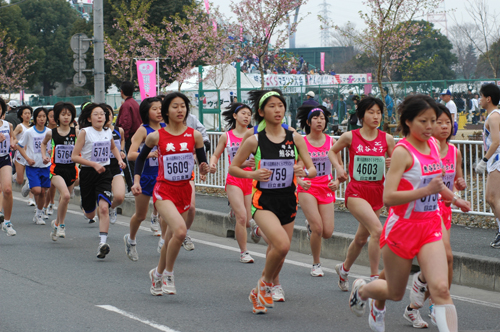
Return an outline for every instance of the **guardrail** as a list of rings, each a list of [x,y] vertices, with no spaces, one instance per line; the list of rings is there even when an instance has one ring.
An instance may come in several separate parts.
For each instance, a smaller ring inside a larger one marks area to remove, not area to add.
[[[481,141],[452,140],[451,143],[455,144],[462,154],[462,165],[464,177],[468,187],[461,193],[462,198],[471,202],[471,210],[468,214],[473,214],[487,216],[493,216],[491,209],[486,203],[485,197],[486,181],[486,175],[478,174],[473,170],[476,162],[484,157],[484,152]],[[225,181],[228,170],[228,159],[225,149],[217,165],[217,170],[215,174],[208,174],[205,182],[201,181],[197,172],[195,178],[195,185],[200,186],[218,188],[225,188]],[[210,156],[212,154],[217,145],[221,132],[208,132],[211,144]],[[347,184],[347,181],[341,184],[336,192],[336,199],[339,201],[344,201],[344,195]],[[343,163],[347,166],[349,158],[347,149],[342,152]],[[452,212],[462,213],[459,209]],[[332,136],[336,139],[340,138],[337,136]]]

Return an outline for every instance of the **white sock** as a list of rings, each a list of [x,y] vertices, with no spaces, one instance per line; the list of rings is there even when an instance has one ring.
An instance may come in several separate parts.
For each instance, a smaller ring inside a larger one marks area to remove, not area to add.
[[[136,239],[132,240],[129,236],[128,241],[128,243],[132,245],[136,245]]]
[[[456,309],[453,304],[446,304],[444,305],[434,305],[434,309],[437,326],[440,332],[458,332],[458,321]]]
[[[6,225],[10,224],[10,220],[4,220],[4,224]]]
[[[37,216],[41,216],[43,213],[43,209],[41,210],[37,208],[36,209],[36,214]]]
[[[499,233],[500,231],[500,222],[499,218],[496,218],[496,221],[499,228]]]
[[[100,243],[106,243],[107,241],[107,239],[108,233],[102,232],[100,232]]]
[[[154,272],[156,278],[161,278],[162,276],[162,274],[158,272],[158,268],[156,268]]]
[[[169,272],[165,269],[163,273],[164,276],[173,276],[174,274],[173,270],[172,272]]]
[[[161,240],[160,238],[159,244],[160,242],[160,246],[162,246],[162,248],[165,242],[166,241],[162,238]]]

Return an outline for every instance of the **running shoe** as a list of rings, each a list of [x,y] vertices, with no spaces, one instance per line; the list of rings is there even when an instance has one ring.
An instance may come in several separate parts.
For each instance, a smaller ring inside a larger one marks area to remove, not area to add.
[[[425,301],[425,293],[427,290],[427,284],[422,282],[417,278],[421,275],[420,271],[413,275],[413,280],[412,287],[410,291],[410,299],[411,303],[414,307],[418,309],[422,307]]]
[[[490,244],[491,247],[494,248],[500,248],[500,230],[496,235],[494,239]]]
[[[65,226],[64,224],[60,224],[57,229],[57,233],[56,233],[59,238],[64,238],[66,237],[65,230]]]
[[[317,263],[319,264],[313,264],[310,272],[311,276],[316,277],[323,277],[324,275],[324,273],[321,267],[321,263]]]
[[[57,241],[58,237],[57,235],[57,231],[58,227],[55,226],[55,224],[56,220],[52,220],[51,223],[52,230],[50,234],[52,241]]]
[[[307,238],[310,242],[311,233],[312,233],[310,226],[310,225],[307,219],[306,218],[305,222],[307,233]]]
[[[375,300],[374,300],[370,298],[369,301],[370,312],[369,319],[369,325],[372,330],[372,331],[379,332],[385,332],[385,314],[386,312],[385,307],[383,310],[379,310],[379,309],[375,307]]]
[[[250,220],[251,230],[251,238],[254,243],[258,243],[262,237],[257,234],[259,228],[254,219],[252,219]]]
[[[274,286],[273,286],[271,291],[272,295],[272,298],[274,302],[285,302],[285,293],[281,285],[276,285]]]
[[[161,251],[164,244],[164,241],[161,240],[163,240],[161,237],[159,241],[158,242],[157,251],[160,255],[161,253]]]
[[[117,219],[117,215],[116,208],[111,208],[110,206],[109,211],[109,216],[110,222],[111,224],[115,224],[115,223]]]
[[[0,223],[4,222],[5,218],[4,214],[1,210],[0,212]]]
[[[86,221],[88,221],[89,225],[90,224],[96,223],[98,219],[96,215],[94,218],[90,219],[84,215],[85,216],[83,216]]]
[[[356,316],[361,317],[363,316],[365,311],[366,301],[362,300],[358,293],[359,288],[367,283],[362,279],[357,279],[354,281],[349,301],[349,305],[351,310]]]
[[[100,243],[98,247],[97,258],[102,259],[104,259],[109,252],[110,252],[110,248],[108,244],[106,243]]]
[[[34,217],[33,218],[33,222],[37,225],[44,225],[46,224],[42,217],[43,216],[40,216],[35,213]]]
[[[47,210],[47,215],[52,215],[54,212],[54,207],[53,209],[54,204],[49,204]]]
[[[185,250],[190,251],[194,250],[195,248],[194,244],[193,244],[192,240],[189,235],[186,235],[186,237],[182,244]]]
[[[429,308],[429,315],[428,315],[431,320],[431,322],[434,326],[438,326],[437,325],[435,314],[434,305],[431,305]]]
[[[339,277],[338,286],[342,291],[347,292],[349,289],[348,273],[346,273],[342,272],[342,269],[343,263],[342,263],[335,265],[335,269]]]
[[[272,283],[268,283],[264,282],[261,277],[258,282],[257,285],[257,289],[258,301],[261,305],[266,307],[269,308],[273,308],[274,306],[274,302],[272,296]]]
[[[47,208],[43,208],[42,213],[42,218],[45,219],[49,219],[49,215],[47,213]]]
[[[151,214],[151,227],[150,225],[151,231],[152,231],[154,236],[161,236],[160,226],[159,224],[158,215]]]
[[[174,277],[173,275],[169,276],[164,274],[162,277],[162,292],[165,294],[174,295],[176,294],[176,290],[174,281]]]
[[[428,323],[423,320],[418,309],[408,310],[408,307],[406,307],[405,310],[403,317],[408,321],[411,323],[414,328],[428,328]]]
[[[150,270],[149,275],[151,283],[150,291],[152,295],[156,296],[160,296],[163,295],[162,286],[162,277],[158,278],[155,276],[155,272],[156,268],[152,268],[154,269]]]
[[[17,233],[13,228],[11,223],[9,221],[8,223],[2,222],[1,224],[1,228],[7,235],[8,236],[15,236]]]
[[[134,196],[132,192],[130,192],[132,191],[128,192],[125,194],[125,198],[134,198]]]
[[[75,189],[74,187],[70,194],[70,199],[73,199],[75,196]]]
[[[240,253],[240,262],[243,263],[254,263],[254,260],[248,252],[249,251],[244,251],[246,252]]]
[[[29,195],[30,189],[29,185],[29,181],[26,181],[21,190],[21,193],[23,197],[27,197]],[[31,202],[29,201],[33,199],[30,199],[29,198],[28,205],[32,205],[29,203]]]
[[[27,204],[29,206],[36,206],[36,203],[34,199],[33,198],[29,198]]]
[[[257,294],[255,293],[255,289],[252,289],[249,295],[249,300],[252,304],[253,306],[253,310],[251,311],[255,314],[263,314],[267,313],[267,309],[266,307],[261,305],[257,299]]]
[[[128,258],[133,261],[137,261],[139,259],[136,247],[136,245],[133,245],[129,243],[129,234],[125,234],[123,239],[125,244],[125,251]]]

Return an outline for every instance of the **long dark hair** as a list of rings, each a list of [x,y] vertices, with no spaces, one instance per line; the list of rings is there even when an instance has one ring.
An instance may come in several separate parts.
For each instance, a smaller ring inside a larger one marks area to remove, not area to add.
[[[222,115],[223,116],[225,121],[229,124],[227,126],[228,130],[236,128],[236,120],[233,115],[237,113],[241,110],[246,108],[247,109],[252,113],[252,111],[251,107],[243,103],[234,103],[226,107],[226,111],[223,112]]]
[[[259,114],[258,110],[261,109],[263,110],[266,105],[269,101],[271,97],[275,97],[279,98],[284,105],[286,110],[287,106],[286,101],[280,89],[272,89],[270,90],[253,90],[249,92],[249,100],[254,112],[254,119],[258,125],[264,118]],[[263,100],[261,100],[265,94],[272,91],[276,92],[280,95],[274,95],[267,97]]]
[[[42,107],[39,107],[35,109],[33,113],[32,126],[36,126],[37,120],[37,118],[40,112],[44,112],[46,116],[46,121],[44,125],[45,126],[47,125],[48,119],[48,113],[47,109],[46,109]]]
[[[17,110],[17,116],[19,120],[23,121],[22,116],[23,113],[25,109],[27,109],[29,110],[31,115],[33,115],[33,110],[31,106],[25,105],[21,105]]]
[[[143,124],[149,124],[149,111],[152,106],[153,101],[154,102],[158,102],[162,103],[161,99],[156,97],[153,97],[149,98],[145,98],[141,103],[139,109],[140,116]]]
[[[1,116],[3,116],[7,111],[7,105],[4,100],[0,97],[0,106]]]
[[[421,113],[430,108],[431,108],[435,111],[436,117],[439,117],[441,111],[440,111],[438,106],[436,102],[431,97],[421,94],[411,96],[407,96],[404,100],[400,105],[398,109],[400,116],[400,122],[399,127],[405,137],[410,133],[410,129],[406,123],[407,120],[411,122]]]
[[[300,125],[303,130],[305,130],[306,134],[310,134],[311,130],[310,124],[306,123],[314,117],[318,116],[323,113],[326,121],[323,130],[327,128],[329,120],[331,113],[323,106],[318,106],[304,105],[299,107],[296,118],[300,121]]]
[[[106,120],[103,126],[103,129],[108,119],[110,110],[108,109],[106,104],[102,104],[90,103],[85,105],[85,107],[82,111],[78,120],[79,127],[82,129],[87,127],[91,127],[92,123],[87,119],[90,118],[92,113],[95,108],[100,108],[104,110]]]
[[[169,122],[168,115],[168,109],[170,105],[173,100],[174,99],[178,97],[184,100],[186,107],[186,115],[184,119],[184,121],[186,121],[188,116],[189,116],[190,107],[190,102],[187,96],[179,92],[172,92],[165,96],[165,97],[162,104],[162,116],[166,124],[170,123]]]

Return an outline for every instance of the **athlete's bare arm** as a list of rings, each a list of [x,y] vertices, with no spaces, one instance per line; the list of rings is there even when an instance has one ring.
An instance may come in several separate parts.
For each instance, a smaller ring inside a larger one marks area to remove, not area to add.
[[[489,118],[488,118],[486,126],[489,131],[492,143],[485,155],[485,158],[489,159],[496,153],[497,149],[500,145],[500,116],[497,112],[493,112],[495,113],[490,114]]]

